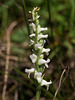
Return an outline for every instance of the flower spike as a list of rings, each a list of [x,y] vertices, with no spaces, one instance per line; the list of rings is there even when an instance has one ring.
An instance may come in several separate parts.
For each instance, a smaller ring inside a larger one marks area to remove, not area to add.
[[[42,28],[39,23],[39,19],[40,15],[39,17],[38,12],[40,8],[38,7],[36,7],[31,11],[28,12],[32,14],[32,19],[29,19],[30,22],[30,26],[32,27],[32,33],[29,35],[30,39],[30,46],[34,47],[33,48],[32,50],[34,53],[30,55],[30,58],[32,62],[35,66],[35,68],[27,69],[25,69],[25,72],[28,73],[28,78],[30,78],[30,74],[33,73],[34,73],[34,79],[37,80],[37,81],[40,86],[45,86],[43,85],[47,86],[47,91],[49,89],[49,85],[52,83],[50,79],[50,82],[47,82],[47,81],[42,78],[44,78],[44,74],[43,73],[45,69],[45,67],[48,68],[49,67],[48,64],[50,61],[50,59],[45,60],[44,58],[44,54],[45,52],[47,56],[48,55],[50,51],[50,48],[44,48],[44,44],[46,43],[46,40],[44,39],[48,38],[48,34],[43,34],[43,31],[47,31],[49,29],[47,27],[43,28]]]

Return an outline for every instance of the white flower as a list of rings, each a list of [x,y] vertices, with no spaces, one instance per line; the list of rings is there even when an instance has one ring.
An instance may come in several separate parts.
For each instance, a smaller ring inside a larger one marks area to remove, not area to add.
[[[49,85],[52,84],[51,79],[50,82],[47,82],[47,81],[43,79],[41,85],[41,86],[45,86],[43,85],[47,86],[47,91],[49,89]]]
[[[42,79],[42,77],[38,76],[37,75],[36,80],[39,82],[37,83],[41,83]]]
[[[35,36],[34,32],[33,34],[29,35],[31,37],[35,37]]]
[[[49,89],[49,85],[52,83],[50,79],[50,82],[47,82],[47,81],[43,79],[42,74],[42,72],[37,72],[37,70],[35,70],[34,78],[39,82],[37,83],[41,83],[41,86],[45,86],[43,85],[47,86],[47,91]]]
[[[41,82],[42,78],[41,79],[42,73],[43,72],[37,72],[35,69],[35,73],[34,77],[38,82],[39,84]]]
[[[47,35],[40,34],[39,36],[38,34],[38,40],[40,40],[42,38],[47,38],[49,36]]]
[[[40,43],[36,44],[35,45],[35,49],[36,51],[39,47],[42,48],[42,44]]]
[[[35,7],[32,12],[33,21],[34,19],[35,21],[35,12],[37,8],[38,7]]]
[[[44,53],[45,52],[48,56],[50,49],[49,48],[45,49],[46,48],[43,48],[42,53]]]
[[[42,53],[44,53],[45,52],[48,56],[48,54],[50,50],[49,48],[45,49],[46,48],[43,48]],[[42,47],[39,47],[39,49],[42,49]]]
[[[31,59],[33,63],[35,63],[37,59],[37,56],[35,54],[31,54],[33,55],[30,55],[30,59]]]
[[[41,28],[39,24],[38,29],[38,33],[42,32],[40,31],[44,31],[48,30],[47,26],[46,28]]]
[[[44,65],[48,68],[49,67],[47,63],[51,62],[50,61],[50,59],[47,59],[47,61],[43,59],[40,59],[38,63],[39,65],[44,64],[46,64]]]
[[[33,68],[29,69],[25,69],[25,72],[28,73],[28,78],[30,78],[30,74],[34,72],[36,70]]]
[[[33,30],[36,31],[36,27],[34,23],[31,23],[30,26],[32,26]]]
[[[37,72],[37,70],[35,70],[35,77],[40,76],[42,76],[42,72]]]
[[[29,46],[33,45],[35,42],[32,40],[30,40],[30,45]]]

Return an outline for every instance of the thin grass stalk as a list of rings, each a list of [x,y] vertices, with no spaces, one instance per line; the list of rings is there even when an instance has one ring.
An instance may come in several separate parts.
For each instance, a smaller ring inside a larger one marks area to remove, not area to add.
[[[72,31],[72,27],[74,26],[74,18],[75,12],[75,8],[74,4],[75,6],[75,1],[74,0],[70,0],[71,8],[70,20],[71,28]]]
[[[47,0],[47,5],[49,17],[49,24],[50,22],[49,26],[50,24],[51,33],[52,43],[54,41],[53,32],[53,26],[51,16],[51,11],[50,0]]]
[[[25,20],[28,31],[28,36],[30,33],[29,25],[28,18],[26,13],[26,9],[25,0],[21,0],[23,9],[24,15]]]

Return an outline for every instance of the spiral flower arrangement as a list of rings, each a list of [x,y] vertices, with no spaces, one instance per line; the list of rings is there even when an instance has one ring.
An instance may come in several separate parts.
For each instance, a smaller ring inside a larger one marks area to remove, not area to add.
[[[28,20],[33,22],[31,23],[30,24],[31,28],[32,26],[32,31],[33,33],[29,35],[30,39],[30,46],[33,46],[33,51],[32,49],[33,53],[34,54],[30,55],[30,58],[33,64],[35,64],[35,68],[27,69],[25,69],[25,72],[28,73],[28,78],[30,78],[30,74],[33,73],[34,73],[33,76],[34,74],[34,79],[36,79],[38,83],[38,90],[36,94],[36,100],[39,100],[40,94],[40,87],[45,85],[46,87],[47,85],[47,91],[49,89],[49,85],[52,83],[51,80],[48,82],[45,80],[44,81],[44,76],[43,71],[45,70],[45,66],[47,69],[49,67],[48,64],[50,61],[50,59],[45,60],[44,58],[44,54],[45,52],[47,56],[48,55],[50,50],[50,48],[44,48],[44,45],[46,41],[45,39],[48,37],[48,34],[44,34],[41,32],[48,30],[47,26],[46,28],[42,28],[39,23],[39,19],[40,15],[39,17],[38,12],[40,8],[41,7],[36,7],[31,11],[28,12],[32,14],[32,19]]]

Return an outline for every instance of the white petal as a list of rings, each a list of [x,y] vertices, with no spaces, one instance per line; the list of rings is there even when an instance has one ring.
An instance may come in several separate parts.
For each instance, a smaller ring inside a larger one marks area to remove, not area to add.
[[[36,70],[33,68],[29,69],[25,69],[25,72],[28,73],[28,78],[30,78],[30,74],[34,72]]]
[[[43,59],[40,59],[39,61],[39,65],[44,64],[46,64],[50,62],[50,59],[47,60],[47,61]]]
[[[30,26],[32,26],[33,30],[36,31],[36,27],[34,23],[31,23]]]
[[[41,72],[37,72],[35,69],[35,77],[40,76],[38,77],[42,76],[42,73]]]
[[[39,82],[37,83],[41,83],[42,78],[41,75],[42,77],[42,72],[39,72],[35,71],[35,73],[34,78]]]
[[[49,89],[49,85],[52,84],[51,79],[50,82],[45,81],[47,80],[42,80],[41,86],[45,86],[43,85],[47,86],[47,91]]]
[[[32,12],[32,17],[34,21],[35,18],[35,12],[37,8],[38,7],[35,7]]]
[[[49,60],[48,58],[47,63],[45,63],[45,65],[48,69],[49,68],[48,64],[46,64],[50,62],[50,58]]]
[[[42,38],[47,38],[49,36],[47,35],[40,34],[39,36],[38,34],[38,40],[40,40]]]
[[[36,50],[40,47],[41,49],[42,45],[41,43],[37,43],[39,44],[35,44],[35,50]]]
[[[38,33],[42,32],[40,31],[44,31],[48,30],[47,26],[46,28],[43,28],[39,27],[38,29]]]
[[[35,42],[32,40],[30,40],[30,45],[29,46],[33,45]]]
[[[45,49],[46,48],[43,48],[42,53],[45,52],[49,52],[51,50],[49,48]]]
[[[46,62],[45,66],[48,68],[49,68],[48,64]]]
[[[45,49],[46,48],[43,48],[42,53],[44,53],[45,52],[48,56],[50,49],[49,48]]]
[[[35,36],[34,32],[33,34],[29,35],[29,37],[35,37]]]
[[[35,63],[37,59],[37,56],[35,54],[31,54],[33,55],[30,55],[30,59],[31,59],[33,63]]]
[[[37,77],[38,84],[39,83],[41,83],[42,79],[41,77]]]

